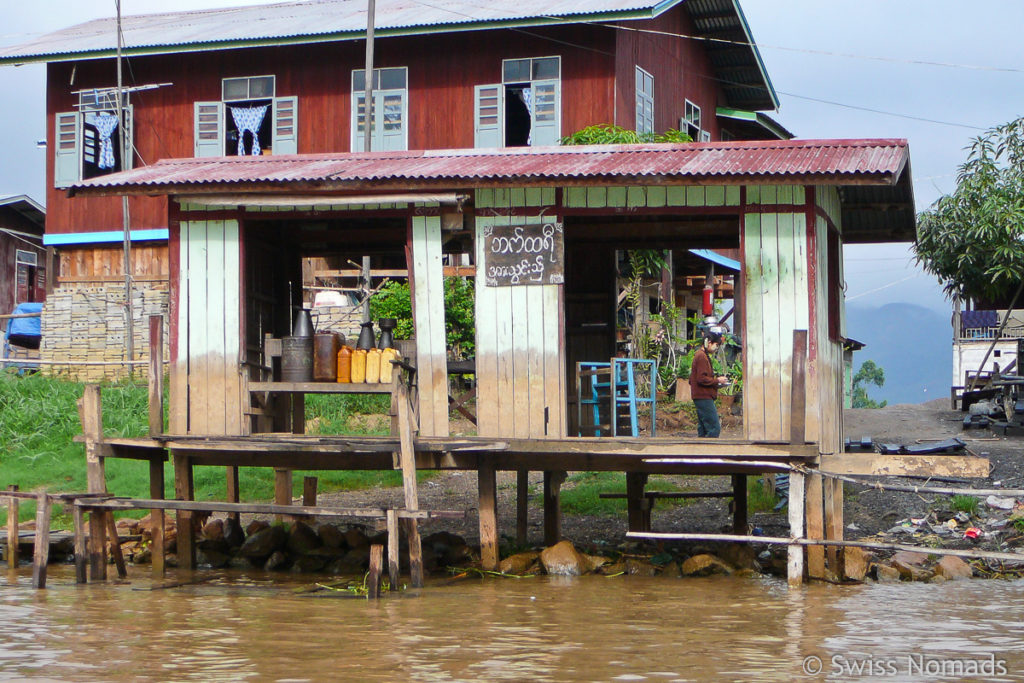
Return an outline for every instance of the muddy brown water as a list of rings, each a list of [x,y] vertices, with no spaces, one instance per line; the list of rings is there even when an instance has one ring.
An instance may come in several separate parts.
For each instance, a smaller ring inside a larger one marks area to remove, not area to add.
[[[661,681],[830,679],[835,680],[937,680],[1021,680],[1024,676],[1024,582],[975,581],[940,584],[871,585],[847,587],[812,585],[791,592],[780,580],[765,578],[722,578],[684,579],[613,577],[436,580],[427,587],[372,603],[360,598],[298,595],[294,591],[316,579],[237,573],[195,574],[207,581],[158,591],[143,571],[133,571],[127,583],[75,585],[69,567],[51,567],[46,591],[32,591],[27,569],[0,574],[0,681]],[[807,677],[804,668],[814,670],[820,660],[821,675]]]

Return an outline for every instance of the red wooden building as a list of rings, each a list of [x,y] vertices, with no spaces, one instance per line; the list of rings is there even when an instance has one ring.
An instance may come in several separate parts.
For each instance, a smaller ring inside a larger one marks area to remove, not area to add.
[[[26,195],[0,197],[0,314],[9,314],[17,304],[45,301],[47,286],[46,250],[42,244],[46,211],[41,205]]]

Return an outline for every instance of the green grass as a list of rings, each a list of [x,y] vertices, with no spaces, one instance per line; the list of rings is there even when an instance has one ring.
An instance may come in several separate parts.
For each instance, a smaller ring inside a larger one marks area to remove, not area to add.
[[[979,499],[975,497],[967,495],[959,494],[952,496],[950,503],[953,510],[973,514],[976,512],[979,503]]]
[[[84,384],[38,375],[21,376],[0,371],[0,489],[16,483],[22,491],[79,492],[87,489],[84,446],[72,440],[81,432],[76,403],[83,393]],[[351,427],[351,416],[387,412],[390,398],[386,395],[309,395],[306,402],[308,419],[319,418],[315,434],[388,434],[386,419],[376,425]],[[147,433],[147,385],[138,383],[122,382],[104,385],[101,390],[104,434],[113,437],[141,437]],[[401,485],[400,471],[294,471],[293,497],[301,496],[303,476],[318,476],[320,492]],[[115,495],[144,498],[149,496],[148,462],[111,458],[106,460],[107,489]],[[273,500],[274,473],[271,468],[243,468],[238,471],[242,501]],[[197,500],[224,500],[226,495],[226,476],[224,467],[198,467],[195,471],[195,496]],[[23,500],[18,508],[20,521],[31,519],[35,513],[35,503]],[[166,496],[173,497],[173,471],[169,462],[165,467]],[[55,510],[54,527],[67,527],[70,519]],[[0,524],[6,524],[7,511],[5,506],[0,512]],[[145,511],[136,511],[128,516],[143,516]]]
[[[777,503],[777,497],[769,493],[765,488],[762,479],[758,477],[748,477],[747,481],[748,501],[748,513],[765,512],[771,512]]]
[[[573,514],[600,516],[624,516],[626,512],[626,499],[600,499],[599,493],[626,493],[625,474],[613,472],[580,472],[569,476],[560,493],[562,512]],[[685,490],[663,477],[652,475],[645,490],[652,491],[680,491]],[[659,506],[673,505],[682,506],[690,504],[689,499],[664,499],[657,502]]]

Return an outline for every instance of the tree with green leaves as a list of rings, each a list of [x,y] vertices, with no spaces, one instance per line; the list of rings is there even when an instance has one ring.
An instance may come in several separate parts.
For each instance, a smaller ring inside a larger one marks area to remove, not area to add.
[[[1024,117],[991,129],[975,139],[969,147],[967,160],[960,166],[955,191],[942,197],[918,217],[918,234],[914,248],[918,263],[940,280],[947,296],[991,301],[1003,298],[1012,293],[1024,279]]]
[[[609,124],[597,124],[582,129],[568,136],[562,138],[561,143],[567,145],[639,144],[646,143],[684,143],[693,141],[689,135],[678,130],[671,129],[662,133],[642,133]]]
[[[865,360],[854,376],[852,382],[852,408],[881,408],[887,406],[887,401],[878,402],[868,397],[867,392],[867,385],[882,387],[885,382],[884,369],[871,360]]]

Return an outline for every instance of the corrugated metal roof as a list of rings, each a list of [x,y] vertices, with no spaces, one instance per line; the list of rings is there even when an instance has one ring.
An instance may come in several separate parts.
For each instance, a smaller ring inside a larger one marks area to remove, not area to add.
[[[554,184],[579,181],[619,183],[632,179],[685,183],[703,180],[725,183],[751,182],[896,185],[910,155],[905,140],[880,139],[876,140],[804,140],[638,145],[441,150],[277,156],[169,159],[129,171],[97,177],[75,186],[76,190],[95,193],[104,188],[130,192],[176,193],[212,190],[236,190],[255,185],[272,190],[307,189],[342,190],[373,185],[381,187],[471,187],[484,183]]]
[[[584,22],[652,18],[684,2],[701,34],[714,38],[741,41],[740,45],[707,42],[713,66],[729,70],[728,77],[721,79],[731,105],[753,109],[777,108],[779,103],[741,11],[734,0],[520,0],[449,0],[431,5],[415,0],[377,0],[375,8],[375,33],[382,36]],[[123,16],[124,53],[128,55],[157,54],[251,46],[356,39],[365,35],[367,21],[365,0],[309,0],[266,5],[182,12]],[[19,45],[0,48],[0,64],[108,57],[116,52],[115,18],[95,20],[57,31]]]
[[[300,37],[351,37],[365,34],[367,22],[366,0],[307,0],[255,6],[124,16],[122,22],[125,49],[130,52],[144,48],[196,45],[212,48],[218,43],[234,43]],[[591,19],[600,15],[653,16],[685,0],[571,0],[554,3],[550,0],[452,0],[430,4],[411,0],[377,0],[375,7],[375,32],[384,35],[393,30],[445,27],[453,29],[459,25],[489,24],[532,20],[542,23],[561,23]],[[115,18],[95,20],[47,34],[27,43],[0,50],[0,61],[75,54],[110,53],[116,48]]]

